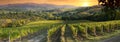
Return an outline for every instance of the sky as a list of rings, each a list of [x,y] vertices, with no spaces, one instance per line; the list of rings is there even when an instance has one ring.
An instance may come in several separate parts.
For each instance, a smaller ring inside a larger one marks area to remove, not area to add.
[[[68,5],[81,6],[90,6],[97,5],[98,1],[97,3],[97,0],[0,0],[0,5],[10,4],[23,3],[34,3],[41,4],[45,3],[49,4],[62,5]]]

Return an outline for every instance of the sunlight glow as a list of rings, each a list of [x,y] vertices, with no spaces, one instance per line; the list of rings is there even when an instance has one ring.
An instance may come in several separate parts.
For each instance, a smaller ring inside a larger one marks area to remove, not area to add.
[[[48,4],[61,5],[67,5],[80,6],[81,8],[81,6],[85,7],[90,6],[98,5],[98,0],[10,0],[12,1],[6,0],[1,0],[0,3],[0,5],[13,4],[19,4],[23,3],[21,4],[25,3],[29,3],[42,4]]]
[[[85,2],[80,6],[87,7],[91,5],[87,2]]]

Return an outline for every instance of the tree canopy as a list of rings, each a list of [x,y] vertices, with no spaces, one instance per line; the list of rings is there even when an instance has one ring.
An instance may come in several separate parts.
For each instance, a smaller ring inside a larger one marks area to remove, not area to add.
[[[98,4],[104,6],[112,8],[120,7],[120,0],[98,0]]]

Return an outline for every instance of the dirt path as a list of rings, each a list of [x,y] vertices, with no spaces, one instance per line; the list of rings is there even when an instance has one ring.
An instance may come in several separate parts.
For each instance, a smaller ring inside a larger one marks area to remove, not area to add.
[[[36,35],[35,33],[35,36],[29,38],[29,37],[25,39],[21,40],[23,41],[19,40],[13,41],[16,42],[46,42],[47,38],[47,30],[43,30],[43,31]]]
[[[38,35],[26,41],[31,42],[46,42],[47,38],[47,30],[43,30],[40,35]]]
[[[33,38],[28,40],[28,42],[40,42],[46,39],[46,37],[47,33],[45,33],[40,35],[39,35]]]
[[[120,36],[115,36],[117,37],[113,37],[102,41],[103,42],[120,42]]]
[[[65,42],[76,42],[74,38],[73,37],[72,32],[69,26],[67,25],[66,24],[65,31]]]

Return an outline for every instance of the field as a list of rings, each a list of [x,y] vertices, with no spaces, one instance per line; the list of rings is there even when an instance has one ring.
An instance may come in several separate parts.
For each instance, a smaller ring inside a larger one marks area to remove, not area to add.
[[[39,21],[31,22],[23,26],[19,27],[2,28],[0,28],[0,41],[3,42],[9,42],[7,41],[16,42],[20,41],[25,42],[81,42],[79,41],[86,42],[91,41],[91,42],[95,41],[93,42],[101,41],[105,39],[110,38],[119,34],[120,32],[120,20],[109,21],[101,22],[96,22],[84,20],[67,21],[58,20],[41,20]],[[109,35],[110,34],[112,35]]]
[[[116,0],[81,0],[48,0],[41,0],[37,1],[29,0],[24,1],[22,0],[24,2],[14,1],[16,0],[10,1],[6,0],[1,3],[0,4],[0,42],[120,42],[120,1]]]

